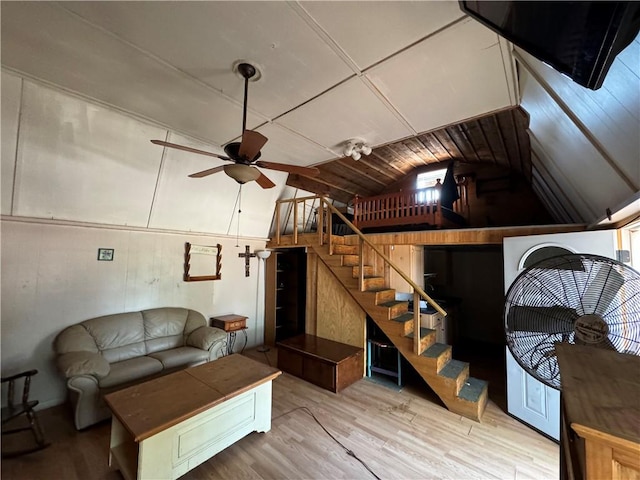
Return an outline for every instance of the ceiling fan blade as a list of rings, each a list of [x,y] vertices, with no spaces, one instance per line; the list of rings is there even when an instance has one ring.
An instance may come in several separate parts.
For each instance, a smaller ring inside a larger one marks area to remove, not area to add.
[[[245,130],[243,134],[241,143],[238,152],[239,156],[247,159],[251,161],[257,156],[261,149],[268,140],[267,138],[258,132],[250,130]]]
[[[224,166],[220,166],[212,168],[202,171],[198,172],[188,175],[190,178],[201,178],[222,171],[224,168]]]
[[[151,143],[167,147],[181,150],[189,152],[213,157],[229,161],[234,161],[226,156],[213,153],[181,145],[163,141],[159,140],[151,140]]]
[[[266,189],[274,187],[275,185],[268,177],[261,173],[261,174],[256,180],[257,183],[264,189]]]
[[[261,161],[256,162],[256,164],[259,167],[275,170],[301,175],[309,177],[317,176],[321,172],[315,167],[306,167],[293,165]]]

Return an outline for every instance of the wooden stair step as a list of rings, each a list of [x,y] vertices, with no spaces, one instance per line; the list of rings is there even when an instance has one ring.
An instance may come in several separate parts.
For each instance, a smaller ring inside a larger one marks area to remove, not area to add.
[[[404,313],[400,315],[389,320],[397,323],[402,325],[402,334],[407,337],[409,333],[413,332],[413,313]]]
[[[420,338],[423,338],[431,334],[436,332],[435,330],[423,327],[421,327],[420,330]],[[414,338],[414,333],[413,331],[405,335],[409,338]]]
[[[408,302],[404,301],[391,300],[377,305],[379,306],[389,308],[389,319],[394,318],[406,312],[408,308]]]
[[[380,305],[381,303],[395,299],[395,293],[396,293],[395,289],[391,289],[384,287],[381,288],[368,290],[371,292],[373,292],[376,294],[375,301],[375,305]]]
[[[437,358],[448,351],[451,347],[450,345],[438,343],[435,343],[422,353],[422,356],[430,358]]]
[[[354,245],[334,244],[333,247],[333,254],[352,255],[358,255],[359,251],[359,247],[356,245]]]
[[[453,379],[457,379],[464,370],[468,369],[469,363],[460,361],[452,359],[437,373],[440,375],[447,378]]]
[[[468,377],[465,381],[458,395],[462,399],[471,402],[476,402],[480,401],[488,387],[488,382],[483,380],[472,377]]]
[[[411,321],[413,321],[413,313],[407,312],[405,312],[398,316],[391,319],[391,320],[396,322],[403,323]]]
[[[343,254],[341,258],[342,260],[342,265],[345,266],[354,266],[359,265],[359,255],[355,254],[351,255],[352,254]]]
[[[452,348],[449,344],[434,343],[422,353],[422,357],[429,359],[433,362],[433,367],[437,373],[451,360],[452,356]]]
[[[384,286],[384,278],[382,277],[374,277],[376,276],[369,277],[365,276],[363,280],[363,288],[365,291],[369,291],[371,289],[379,289]]]
[[[364,275],[367,276],[372,276],[375,274],[375,270],[373,266],[368,265],[364,265],[363,267]],[[358,278],[360,274],[360,267],[361,266],[357,265],[352,267],[352,274],[354,278]]]

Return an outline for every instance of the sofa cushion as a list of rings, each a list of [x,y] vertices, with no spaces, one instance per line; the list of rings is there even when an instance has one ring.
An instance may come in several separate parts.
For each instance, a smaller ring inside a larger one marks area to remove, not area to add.
[[[206,351],[191,347],[181,347],[150,354],[148,355],[158,360],[163,364],[165,369],[196,364],[206,361],[208,358],[208,352]]]
[[[99,378],[107,376],[110,371],[110,366],[103,356],[97,353],[82,351],[72,351],[58,356],[57,361],[58,367],[64,374],[67,379],[79,375],[93,375]]]
[[[99,380],[99,385],[102,389],[115,386],[140,379],[147,376],[163,371],[163,365],[159,360],[146,356],[138,357],[110,364],[111,369],[109,375]]]
[[[186,323],[189,310],[182,308],[164,308],[146,310],[141,312],[144,322],[144,333],[146,345],[146,353],[150,353],[184,346],[184,328]]]
[[[98,353],[98,349],[94,340],[84,325],[79,324],[68,327],[64,330],[56,337],[54,346],[56,353],[61,354],[77,351],[82,351]]]
[[[146,349],[144,342],[144,330],[142,314],[138,312],[125,313],[105,316],[84,321],[82,324],[93,337],[98,348],[106,360],[111,363],[118,362],[145,355]]]

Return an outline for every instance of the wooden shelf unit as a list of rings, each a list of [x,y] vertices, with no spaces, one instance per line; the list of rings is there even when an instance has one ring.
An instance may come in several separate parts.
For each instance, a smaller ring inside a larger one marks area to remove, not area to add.
[[[285,251],[276,251],[267,259],[265,268],[266,272],[265,297],[265,317],[264,344],[273,346],[276,342],[304,332],[304,321],[306,286],[306,254],[303,249],[289,249]]]

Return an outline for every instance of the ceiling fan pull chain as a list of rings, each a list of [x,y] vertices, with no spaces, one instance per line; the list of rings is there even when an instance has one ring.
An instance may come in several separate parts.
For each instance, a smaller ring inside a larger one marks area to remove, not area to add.
[[[240,193],[240,191],[239,191],[236,197],[236,198],[233,209],[232,210],[232,215],[226,234],[229,235],[235,213],[235,209],[238,204]]]
[[[241,183],[239,187],[238,198],[238,213],[237,228],[236,243],[236,247],[239,247],[239,234],[240,224],[241,204],[241,199],[242,185]]]

